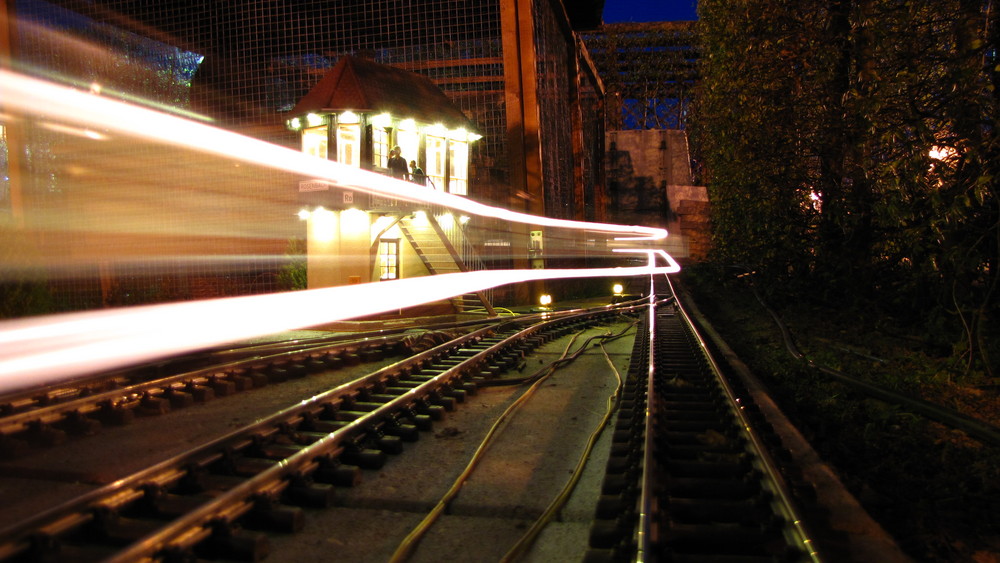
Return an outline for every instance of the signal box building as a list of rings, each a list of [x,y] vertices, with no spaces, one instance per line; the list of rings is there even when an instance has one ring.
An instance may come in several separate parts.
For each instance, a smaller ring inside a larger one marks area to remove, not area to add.
[[[21,0],[0,5],[0,59],[17,61],[20,71],[47,77],[64,77],[71,85],[88,84],[276,144],[295,147],[378,172],[386,166],[387,149],[398,143],[406,160],[416,160],[429,178],[427,189],[440,189],[503,208],[556,218],[599,221],[608,219],[604,164],[604,87],[578,33],[599,26],[603,2],[568,2],[557,0],[417,0],[407,3],[309,0],[291,1],[237,0],[232,2],[103,0]],[[154,284],[160,271],[180,270],[210,291],[194,293],[181,284],[171,300],[287,290],[282,273],[299,259],[293,249],[304,225],[285,204],[299,193],[286,183],[259,181],[240,190],[240,202],[264,208],[268,221],[234,221],[238,226],[266,231],[268,246],[262,249],[259,236],[236,237],[223,253],[234,260],[203,259],[223,249],[208,244],[155,261],[154,276],[140,251],[133,262],[87,259],[71,287],[58,290],[68,309],[101,306],[91,295],[109,294],[122,283]],[[20,134],[10,126],[0,147],[0,214],[27,226],[40,223],[42,204],[90,196],[65,181],[63,160],[43,137]],[[475,243],[491,268],[528,267],[528,259],[511,250],[525,247],[533,228],[483,224],[477,232],[492,232]],[[310,275],[310,285],[382,279],[343,265]],[[379,207],[368,207],[368,242],[387,241],[399,224],[380,235]],[[394,69],[421,76],[406,79],[413,96],[404,99],[380,88],[401,76]],[[407,236],[401,231],[398,275],[410,276]],[[498,289],[497,302],[521,301],[525,287]],[[151,181],[174,174],[180,183],[187,171],[166,164]],[[141,303],[146,292],[129,290],[130,304]],[[24,231],[43,246],[53,238]],[[89,247],[90,255],[101,256],[105,249]],[[219,223],[214,230],[229,232],[229,223]],[[427,271],[438,266],[417,259]],[[178,200],[170,208],[183,209],[186,202]],[[245,216],[259,216],[263,211],[253,208]],[[343,222],[343,212],[326,206]],[[452,103],[439,103],[442,91]],[[100,225],[102,216],[87,218]],[[164,219],[162,229],[175,228]]]
[[[407,176],[414,190],[433,189],[468,196],[469,145],[481,138],[472,122],[426,77],[352,56],[345,56],[289,111],[288,128],[300,132],[303,151],[314,156],[389,175],[389,153],[398,147],[405,162],[422,172]],[[327,184],[305,181],[299,184],[300,202],[305,206],[300,216],[307,224],[308,286],[317,287],[370,282],[483,269],[464,228],[470,218],[426,207],[414,208],[411,203],[332,188]],[[458,312],[476,308],[493,315],[492,305],[485,292],[454,298],[451,304]]]

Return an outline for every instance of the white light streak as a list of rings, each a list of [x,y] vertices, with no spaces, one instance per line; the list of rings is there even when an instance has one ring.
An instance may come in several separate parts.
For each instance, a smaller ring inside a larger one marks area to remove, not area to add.
[[[613,249],[617,252],[646,253],[647,266],[624,268],[489,270],[275,294],[40,317],[0,322],[0,392],[28,387],[249,338],[396,310],[506,284],[561,278],[616,277],[674,273],[680,268],[664,250]],[[265,166],[347,189],[406,201],[446,207],[455,212],[542,227],[556,227],[615,235],[620,241],[657,240],[667,237],[666,229],[545,218],[493,207],[439,191],[422,189],[409,182],[316,157],[187,119],[114,100],[85,90],[60,86],[0,69],[0,95],[5,111],[25,113],[92,138],[95,133],[112,139],[116,135],[223,157],[231,162]],[[313,235],[334,228],[335,213],[321,209],[312,210]],[[656,266],[659,258],[668,265]]]
[[[273,294],[28,318],[0,323],[0,392],[46,384],[58,380],[161,358],[210,346],[404,308],[502,285],[546,279],[649,275],[671,273],[672,267],[655,267],[654,252],[650,252],[650,264],[645,267],[537,270],[497,270],[429,276],[382,282]]]
[[[637,237],[628,240],[658,240],[667,237],[666,229],[557,219],[526,214],[489,206],[458,196],[435,190],[418,189],[413,183],[312,156],[208,125],[39,80],[0,69],[0,96],[7,110],[17,109],[25,113],[60,119],[98,130],[111,131],[142,139],[200,151],[233,160],[266,166],[332,182],[339,186],[393,198],[448,207],[474,215],[540,226],[562,227]]]

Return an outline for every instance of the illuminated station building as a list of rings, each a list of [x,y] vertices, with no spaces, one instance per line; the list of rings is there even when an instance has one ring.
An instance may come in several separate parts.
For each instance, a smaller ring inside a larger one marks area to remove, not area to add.
[[[350,55],[342,57],[289,112],[288,127],[300,133],[303,153],[391,176],[389,166],[390,151],[397,146],[408,167],[414,162],[423,174],[405,176],[415,190],[433,189],[464,196],[469,194],[469,145],[481,138],[468,118],[426,77]],[[462,229],[469,218],[443,209],[415,208],[408,202],[330,187],[328,183],[302,180],[298,187],[303,210],[299,216],[307,222],[308,287],[315,288],[483,269]],[[485,292],[455,298],[449,305],[457,311],[480,310],[492,315],[493,309]]]

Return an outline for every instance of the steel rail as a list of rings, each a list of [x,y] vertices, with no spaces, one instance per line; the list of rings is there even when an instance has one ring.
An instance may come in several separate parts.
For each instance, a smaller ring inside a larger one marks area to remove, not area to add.
[[[591,534],[589,560],[650,562],[699,557],[740,558],[771,557],[816,563],[821,559],[788,486],[769,452],[769,447],[744,409],[752,406],[751,399],[729,383],[688,314],[677,300],[670,278],[651,278],[645,341],[637,339],[630,367],[628,397],[620,412],[604,485],[607,499],[598,506]]]
[[[720,385],[728,397],[732,413],[738,420],[744,432],[753,445],[756,457],[771,483],[777,502],[771,503],[780,515],[790,524],[786,530],[794,544],[802,546],[811,561],[818,563],[821,559],[811,534],[805,527],[804,519],[800,514],[789,488],[777,464],[769,453],[770,449],[761,438],[754,425],[745,414],[742,404],[745,399],[736,393],[713,356],[709,351],[709,347],[679,300],[675,300],[675,305],[692,335],[696,340]],[[672,294],[676,294],[669,277],[665,276]]]
[[[128,384],[105,391],[92,392],[92,389],[111,384],[119,384],[123,378],[117,375],[75,381],[76,387],[62,387],[61,394],[77,396],[48,405],[33,407],[25,404],[23,411],[0,415],[0,436],[11,436],[18,433],[38,429],[39,425],[51,425],[73,417],[91,416],[119,408],[133,409],[143,401],[158,400],[171,393],[182,392],[190,385],[211,387],[214,382],[221,380],[230,380],[234,377],[240,375],[239,370],[251,371],[277,365],[282,362],[294,362],[307,361],[312,354],[353,354],[394,344],[399,340],[394,337],[380,337],[375,339],[323,345],[273,353],[235,360],[170,376],[156,378],[145,382]],[[5,404],[16,404],[17,397],[8,396],[0,399]],[[40,396],[40,392],[24,392],[20,397]]]

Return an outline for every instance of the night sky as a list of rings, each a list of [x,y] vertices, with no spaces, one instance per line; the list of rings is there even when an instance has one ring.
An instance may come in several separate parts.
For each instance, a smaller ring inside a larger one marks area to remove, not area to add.
[[[697,20],[696,9],[697,0],[605,0],[605,5],[603,17],[605,23],[634,22],[666,21]]]

